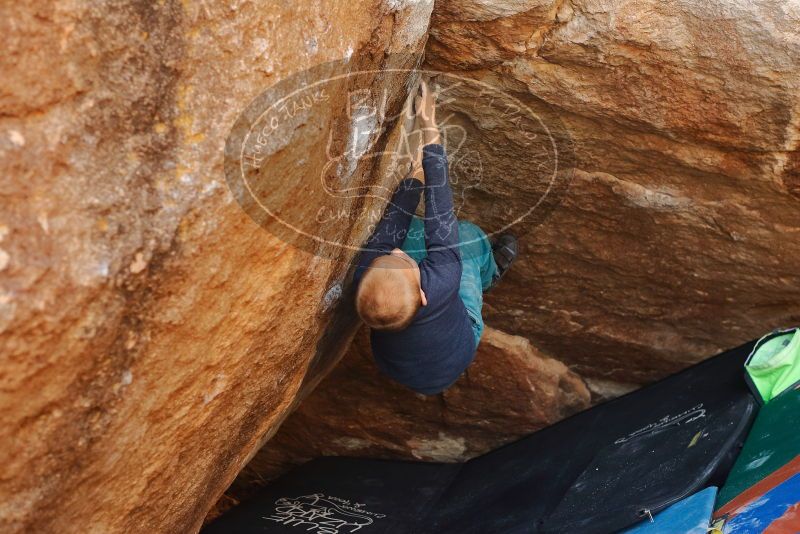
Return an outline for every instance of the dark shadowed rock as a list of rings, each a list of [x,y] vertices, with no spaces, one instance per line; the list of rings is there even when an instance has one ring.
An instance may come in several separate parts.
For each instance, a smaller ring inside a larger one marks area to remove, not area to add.
[[[368,330],[362,329],[347,354],[332,372],[284,423],[274,438],[254,457],[229,493],[230,497],[241,498],[251,491],[251,484],[272,478],[292,465],[323,455],[341,455],[451,462],[469,459],[550,424],[589,406],[590,394],[583,381],[561,363],[542,354],[523,338],[487,328],[481,341],[475,361],[456,383],[442,394],[430,396],[417,394],[382,375],[375,366],[369,348]]]

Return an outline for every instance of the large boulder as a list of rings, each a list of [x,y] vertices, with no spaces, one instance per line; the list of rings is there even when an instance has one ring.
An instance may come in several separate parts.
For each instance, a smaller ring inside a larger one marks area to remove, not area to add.
[[[525,337],[584,376],[598,393],[609,395],[664,376],[709,355],[783,325],[800,322],[800,32],[800,2],[608,0],[438,0],[435,7],[426,54],[426,67],[487,84],[516,98],[560,135],[571,138],[572,148],[561,153],[575,169],[571,176],[562,177],[562,190],[545,215],[515,226],[523,245],[522,256],[500,288],[487,300],[486,315],[490,324]],[[519,213],[533,203],[544,174],[518,136],[519,125],[487,96],[460,88],[449,89],[446,115],[461,128],[465,149],[481,154],[483,176],[466,193],[462,216],[477,220],[491,232],[508,222],[507,212]]]
[[[595,401],[614,397],[777,326],[800,321],[800,174],[800,5],[796,2],[610,1],[594,0],[438,0],[434,9],[424,66],[441,92],[441,111],[460,215],[493,232],[509,225],[521,238],[522,254],[500,286],[487,295],[484,311],[490,325],[526,338],[583,377]],[[554,381],[495,348],[497,333],[489,333],[476,362],[451,391],[434,398],[418,397],[382,378],[371,363],[363,334],[342,364],[302,406],[243,473],[230,495],[243,496],[249,483],[268,479],[292,464],[323,453],[431,460],[462,460],[557,419],[575,406],[563,389],[552,388],[553,397],[525,389],[526,382],[542,388]]]
[[[89,2],[52,5],[39,0],[0,7],[5,47],[0,62],[0,144],[4,199],[0,215],[0,530],[11,532],[177,532],[197,530],[206,511],[287,415],[336,363],[356,329],[347,280],[353,248],[369,234],[369,216],[384,208],[381,195],[347,198],[347,190],[391,185],[385,158],[359,158],[364,139],[354,120],[369,125],[367,144],[385,148],[399,139],[397,114],[413,82],[412,69],[431,25],[425,68],[450,73],[435,82],[451,89],[439,115],[451,123],[462,150],[453,163],[460,215],[496,232],[520,212],[521,258],[484,307],[489,324],[528,339],[584,377],[596,398],[616,395],[778,325],[800,321],[800,174],[800,4],[793,2],[609,0],[438,0],[431,23],[432,0],[284,2]],[[251,179],[276,213],[313,224],[333,192],[347,209],[325,214],[325,240],[349,245],[332,251],[305,239],[294,240],[267,218],[259,218],[241,187],[225,188],[223,146],[238,116],[264,89],[301,72],[325,73],[330,74],[368,70],[360,81],[381,94],[388,114],[352,116],[347,86],[328,91],[324,105],[295,112],[282,135],[264,143]],[[475,425],[462,441],[446,439],[482,413],[471,397],[484,398],[506,370],[488,366],[480,387],[455,389],[463,414],[436,428],[437,409],[426,404],[419,417],[429,424],[416,442],[411,434],[416,414],[397,418],[399,429],[374,449],[378,431],[359,429],[361,441],[343,441],[335,452],[373,452],[428,459],[470,456],[513,436],[495,411],[499,424]],[[552,363],[527,369],[555,397],[508,396],[509,416],[533,429],[578,406],[556,376],[574,376]],[[504,393],[525,390],[525,373],[504,384]],[[343,381],[375,371],[363,360]],[[389,392],[373,390],[358,402],[377,402]],[[329,168],[331,145],[346,156]],[[387,78],[380,73],[399,67],[404,74]]]
[[[266,233],[241,210],[224,184],[223,150],[227,133],[249,102],[270,86],[308,68],[336,60],[353,69],[385,69],[386,53],[419,54],[424,43],[433,1],[388,3],[377,0],[327,0],[319,2],[167,2],[6,2],[0,10],[4,36],[0,72],[0,142],[3,203],[0,208],[0,529],[4,532],[196,532],[206,512],[254,452],[272,434],[296,401],[328,370],[356,330],[343,284],[353,252],[342,249],[336,262]],[[307,192],[283,162],[308,158],[304,171],[317,174],[328,133],[301,123],[282,132],[289,145],[264,153],[263,179],[286,196],[281,207],[302,213],[319,203],[319,189]],[[345,92],[330,92],[328,104],[309,118],[319,121],[342,119],[348,110]],[[343,241],[361,242],[368,229],[353,218],[331,225],[332,234]],[[376,79],[390,110],[399,110],[409,90],[406,84]],[[356,162],[346,178],[363,185],[382,181],[372,161]],[[385,143],[391,124],[379,117],[372,130]],[[371,199],[356,209],[383,208],[380,199]]]

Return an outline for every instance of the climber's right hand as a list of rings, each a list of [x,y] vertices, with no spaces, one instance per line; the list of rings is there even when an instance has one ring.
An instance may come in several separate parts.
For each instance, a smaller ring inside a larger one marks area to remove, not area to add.
[[[439,137],[439,130],[436,123],[435,112],[435,95],[423,79],[420,84],[418,94],[415,99],[415,108],[420,127],[423,133],[424,144],[437,144],[440,142]]]

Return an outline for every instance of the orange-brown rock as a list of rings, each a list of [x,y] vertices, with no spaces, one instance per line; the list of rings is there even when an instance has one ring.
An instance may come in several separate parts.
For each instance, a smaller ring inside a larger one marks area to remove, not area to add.
[[[238,499],[252,490],[251,485],[273,478],[288,467],[318,456],[336,455],[451,462],[467,460],[550,424],[589,406],[590,394],[583,381],[563,364],[544,355],[523,338],[506,334],[493,328],[486,328],[474,362],[456,383],[442,394],[431,396],[419,395],[381,374],[375,366],[370,352],[368,330],[363,328],[340,363],[301,404],[247,466],[229,493]]]
[[[0,530],[4,532],[192,532],[249,457],[272,434],[298,397],[318,380],[348,342],[356,327],[341,284],[352,252],[343,252],[338,262],[315,256],[271,236],[244,214],[224,185],[223,149],[228,131],[249,102],[265,89],[299,71],[333,60],[349,60],[351,69],[384,69],[385,52],[419,52],[425,40],[432,2],[388,3],[375,0],[255,3],[166,0],[159,2],[5,2],[0,9],[3,49],[0,59],[0,174]],[[266,154],[264,178],[287,193],[283,207],[303,212],[319,202],[319,191],[304,195],[282,152]],[[308,155],[304,172],[317,173],[328,133],[300,125],[285,131],[295,162]],[[346,95],[336,91],[312,118],[329,122],[346,114]],[[375,89],[385,89],[389,110],[400,110],[407,87],[375,79]],[[357,162],[349,176],[356,183],[375,183],[385,178],[373,173],[374,161]],[[334,229],[339,239],[356,242],[366,238],[366,226],[344,221]]]
[[[227,134],[246,105],[274,83],[337,59],[345,70],[371,70],[365,81],[384,96],[389,115],[369,122],[370,142],[383,148],[399,140],[396,120],[414,76],[383,77],[382,70],[409,67],[427,39],[432,0],[325,0],[314,2],[191,1],[50,3],[36,0],[0,6],[3,53],[0,59],[0,195],[0,529],[4,532],[190,532],[196,530],[209,507],[302,397],[332,368],[356,328],[347,280],[351,248],[326,256],[307,245],[297,247],[264,231],[240,209],[225,186],[223,150]],[[499,112],[486,95],[464,84],[442,100],[441,117],[457,125],[465,152],[454,164],[461,216],[492,230],[547,196],[534,215],[514,226],[524,247],[519,262],[485,303],[489,324],[526,338],[583,376],[596,396],[613,396],[778,325],[800,322],[800,107],[800,10],[796,2],[605,0],[438,0],[432,20],[425,67],[473,79],[517,99],[538,117],[521,124],[516,113]],[[280,211],[312,224],[329,195],[309,186],[329,163],[327,149],[360,144],[349,116],[348,94],[339,86],[324,105],[303,113],[265,153],[253,181]],[[428,404],[423,418],[404,413],[398,433],[358,430],[383,453],[428,459],[456,456],[440,408]],[[508,411],[532,429],[577,406],[568,387],[552,386],[566,372],[550,363],[531,370],[552,388],[543,412],[528,412],[519,395],[509,399]],[[350,157],[328,174],[341,188],[390,185],[386,160]],[[480,426],[488,413],[462,396],[464,411],[446,424],[474,424],[462,454],[473,454],[513,436],[510,428]],[[381,210],[381,199],[362,197],[347,204],[349,215],[326,226],[326,237],[353,246],[370,231],[363,214]],[[526,132],[559,148],[556,195],[540,179],[555,161],[539,162]],[[487,384],[506,379],[504,392],[527,386],[490,365],[477,388],[458,387],[447,395],[488,395]],[[403,392],[373,390],[357,399],[366,404]],[[417,421],[426,421],[425,441],[412,441],[411,430]],[[361,365],[340,372],[374,373],[361,352]],[[333,452],[367,453],[350,440]]]
[[[489,324],[525,337],[584,376],[598,392],[609,395],[668,374],[699,359],[783,325],[800,323],[800,10],[797,2],[593,0],[440,0],[436,2],[426,54],[426,66],[487,83],[509,93],[571,137],[575,170],[568,188],[547,218],[517,225],[524,247],[518,264],[486,304]],[[466,132],[465,147],[482,155],[481,183],[467,192],[463,216],[480,221],[490,231],[506,222],[505,211],[517,211],[531,203],[531,191],[541,185],[541,172],[514,134],[519,128],[482,95],[451,90],[448,108]]]
[[[776,326],[800,321],[800,212],[796,209],[800,191],[800,10],[790,3],[559,0],[438,0],[434,9],[425,65],[445,92],[439,115],[456,135],[444,137],[462,150],[454,170],[461,217],[474,220],[491,232],[508,223],[509,214],[520,213],[547,196],[546,202],[512,229],[521,236],[522,256],[500,286],[487,297],[484,310],[490,325],[525,337],[581,374],[597,399],[615,396]],[[363,343],[257,457],[240,481],[273,474],[280,466],[319,454],[357,454],[426,459],[456,458],[481,450],[481,437],[459,441],[448,396],[474,390],[460,386],[437,404],[386,385],[369,364]],[[550,160],[525,145],[527,132],[551,138],[560,151]],[[504,111],[482,87],[490,87],[529,109],[527,122],[519,123],[520,113]],[[482,430],[480,412],[494,413],[491,401],[461,420],[465,433]],[[483,441],[488,447],[494,434],[508,440],[512,425],[500,422]],[[505,378],[503,366],[484,368],[487,383]],[[559,163],[555,195],[547,195],[547,175]],[[377,429],[366,431],[359,420],[373,421]],[[511,411],[523,400],[505,399]],[[461,380],[468,383],[481,361]],[[352,387],[363,376],[371,377],[367,384]],[[405,394],[410,400],[382,403]],[[475,81],[458,85],[453,77]]]

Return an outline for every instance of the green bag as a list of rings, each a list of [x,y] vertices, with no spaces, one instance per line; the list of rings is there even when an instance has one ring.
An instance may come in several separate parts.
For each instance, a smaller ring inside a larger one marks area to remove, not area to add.
[[[768,402],[792,386],[800,383],[800,327],[772,332],[761,338],[756,344],[745,362],[746,378],[751,388],[763,404]]]

